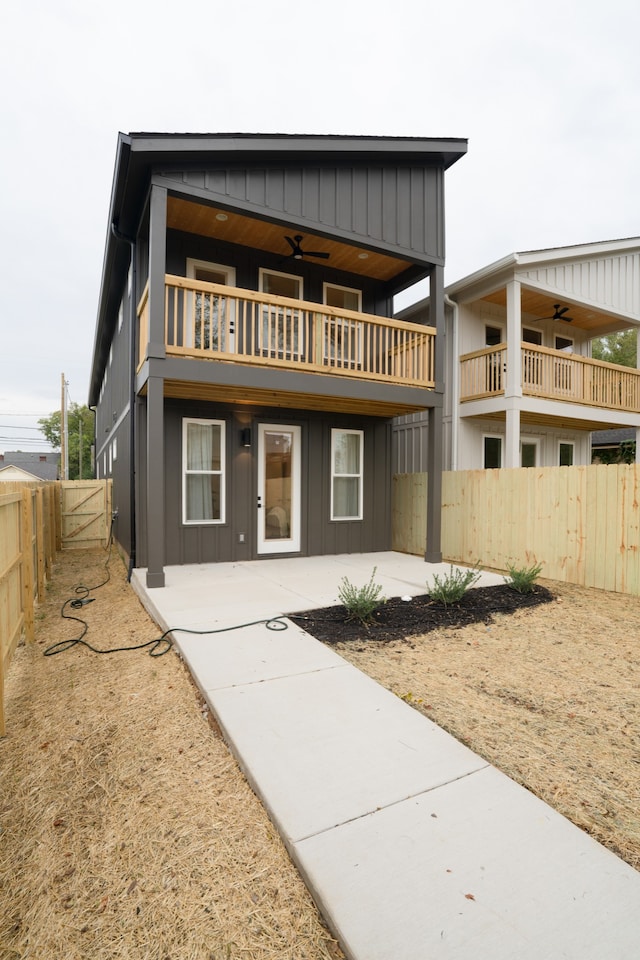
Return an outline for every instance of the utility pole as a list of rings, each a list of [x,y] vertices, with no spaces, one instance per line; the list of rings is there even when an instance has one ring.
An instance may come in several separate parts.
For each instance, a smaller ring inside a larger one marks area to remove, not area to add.
[[[61,444],[61,455],[60,472],[62,481],[67,479],[67,427],[66,404],[66,385],[64,372],[61,376],[61,428],[60,432]]]

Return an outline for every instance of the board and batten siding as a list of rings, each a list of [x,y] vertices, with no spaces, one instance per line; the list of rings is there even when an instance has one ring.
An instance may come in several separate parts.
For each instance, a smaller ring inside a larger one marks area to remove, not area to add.
[[[199,197],[224,204],[232,202],[249,213],[292,218],[310,230],[330,231],[333,236],[389,248],[397,255],[412,255],[437,262],[444,263],[444,226],[442,212],[445,173],[441,168],[405,165],[389,167],[362,165],[325,165],[315,167],[264,167],[233,169],[225,168],[162,173],[162,179],[168,186],[173,181],[184,185],[188,192],[196,191]]]
[[[603,307],[610,307],[630,317],[640,318],[640,253],[636,250],[612,255],[549,265],[520,271],[518,277],[521,282],[553,291],[558,294]]]
[[[640,596],[640,464],[623,464],[519,469],[452,471],[443,473],[442,502],[442,555],[448,562],[482,566],[489,569],[506,570],[509,563],[518,567],[542,564],[542,578]],[[421,555],[426,543],[426,474],[393,476],[393,549]]]

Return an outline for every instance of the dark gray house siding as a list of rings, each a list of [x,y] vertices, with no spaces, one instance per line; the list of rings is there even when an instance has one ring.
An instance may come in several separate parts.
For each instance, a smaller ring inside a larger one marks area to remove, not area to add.
[[[223,404],[189,403],[168,400],[165,405],[165,459],[164,463],[166,552],[165,564],[180,564],[252,560],[256,555],[257,521],[255,472],[252,458],[243,451],[238,442],[241,429],[248,424],[247,411]],[[255,442],[258,423],[299,425],[302,431],[301,556],[391,550],[390,501],[390,423],[381,419],[335,414],[328,416],[311,412],[252,406],[250,424]],[[225,524],[187,526],[182,523],[182,458],[175,454],[181,450],[183,418],[199,418],[225,421],[228,442],[225,468],[227,515]],[[330,439],[332,427],[364,431],[363,519],[356,521],[330,520]],[[140,536],[139,566],[146,566],[148,561],[144,547],[149,519],[146,496],[146,458],[141,456],[138,469],[140,488]],[[146,421],[143,402],[140,419],[140,450],[146,445]]]
[[[444,263],[444,235],[441,211],[443,206],[444,170],[438,167],[393,166],[348,166],[348,158],[342,158],[339,167],[327,160],[325,166],[309,167],[285,166],[185,171],[160,173],[155,181],[178,193],[184,192],[223,206],[230,205],[254,213],[261,213],[271,219],[278,216],[295,219],[307,230],[353,241],[376,242],[376,248],[408,256],[428,257],[433,262]]]
[[[188,258],[235,268],[235,287],[258,291],[261,268],[298,275],[303,278],[305,303],[323,303],[323,283],[361,290],[363,315],[391,319],[394,294],[421,278],[431,278],[432,324],[440,336],[443,328],[444,171],[466,151],[466,141],[392,138],[121,134],[112,191],[90,386],[90,405],[96,406],[96,455],[98,476],[113,476],[116,538],[133,566],[146,566],[148,586],[164,585],[164,564],[250,559],[263,555],[257,545],[257,459],[255,449],[242,451],[237,439],[244,424],[286,424],[300,427],[302,459],[300,555],[389,550],[393,411],[423,410],[430,426],[427,460],[431,475],[428,559],[439,559],[439,485],[443,363],[435,347],[435,389],[389,377],[344,376],[244,362],[176,355],[165,333],[165,277],[186,277]],[[225,422],[228,439],[225,466],[227,509],[223,524],[182,522],[182,428],[184,417]],[[363,519],[330,520],[331,429],[364,431]],[[330,244],[330,260],[287,259],[286,236],[304,235],[306,249],[314,249],[313,240]],[[148,289],[148,330],[138,365],[139,323],[136,310],[146,284]],[[236,234],[224,236],[211,227],[213,219],[236,221]],[[366,265],[355,257],[374,258]]]

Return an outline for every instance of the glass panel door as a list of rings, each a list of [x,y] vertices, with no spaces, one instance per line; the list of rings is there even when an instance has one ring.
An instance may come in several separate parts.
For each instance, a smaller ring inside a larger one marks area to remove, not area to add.
[[[190,294],[188,316],[188,323],[185,339],[185,346],[209,352],[235,352],[235,302],[228,296],[208,291],[198,291]],[[235,269],[231,267],[187,258],[187,276],[197,281],[219,284],[230,287],[235,287]]]
[[[259,554],[294,552],[300,551],[301,479],[300,426],[259,424],[258,433],[258,491],[257,514],[257,548]]]

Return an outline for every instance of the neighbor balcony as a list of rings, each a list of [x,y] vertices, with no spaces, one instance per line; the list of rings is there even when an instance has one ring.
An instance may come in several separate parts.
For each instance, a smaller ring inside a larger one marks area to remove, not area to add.
[[[175,276],[165,276],[164,333],[167,356],[273,368],[434,389],[435,328],[328,306]],[[149,303],[147,286],[139,303],[139,370],[146,358],[146,347],[149,337]]]
[[[521,385],[523,395],[620,411],[640,412],[640,370],[612,364],[574,354],[570,354],[526,343],[521,343]],[[469,401],[504,395],[507,377],[507,345],[503,343],[460,356],[460,401]]]

